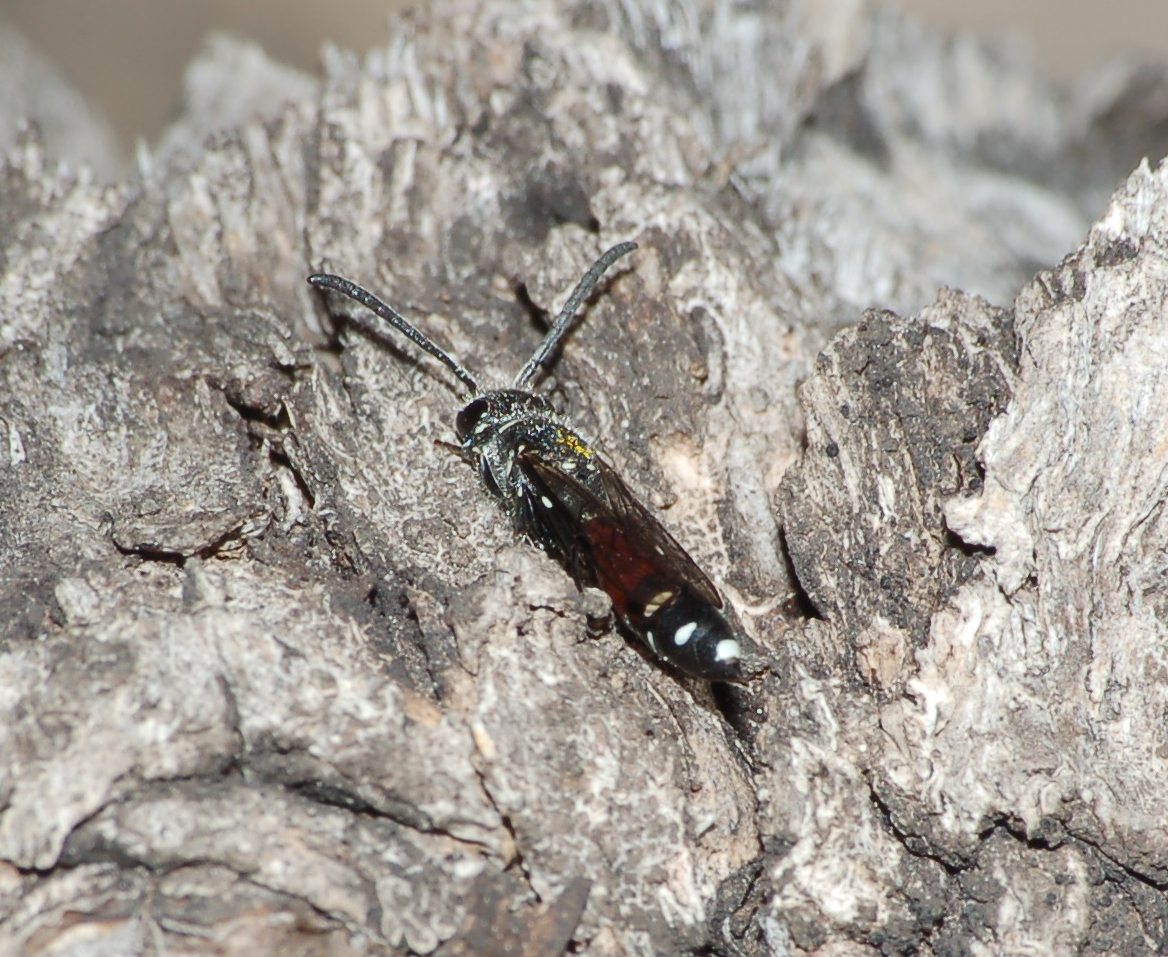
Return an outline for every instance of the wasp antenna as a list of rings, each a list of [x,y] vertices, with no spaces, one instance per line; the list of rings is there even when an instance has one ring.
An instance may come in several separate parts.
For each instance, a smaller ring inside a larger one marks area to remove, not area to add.
[[[593,291],[605,271],[616,261],[637,248],[636,242],[627,241],[613,246],[600,256],[578,283],[539,347],[519,372],[514,381],[514,388],[524,390],[544,367],[564,336],[576,316],[576,312]]]
[[[340,276],[329,274],[314,274],[307,278],[308,283],[317,288],[339,292],[369,309],[424,350],[447,366],[472,394],[476,394],[481,390],[474,378],[447,353],[381,299],[360,286]]]

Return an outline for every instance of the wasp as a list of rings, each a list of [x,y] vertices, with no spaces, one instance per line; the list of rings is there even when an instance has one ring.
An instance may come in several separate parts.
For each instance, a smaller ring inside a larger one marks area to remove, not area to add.
[[[476,468],[485,488],[501,502],[517,532],[559,560],[580,587],[595,586],[608,593],[619,622],[648,645],[660,660],[690,676],[711,681],[740,680],[742,648],[715,585],[597,451],[559,416],[546,398],[532,391],[533,384],[549,366],[578,312],[609,267],[636,248],[634,242],[622,242],[605,251],[579,281],[536,351],[520,370],[509,388],[484,389],[462,365],[382,300],[350,280],[334,274],[313,274],[307,280],[315,289],[336,291],[363,305],[448,368],[468,394],[469,400],[456,415],[454,426],[460,455]]]

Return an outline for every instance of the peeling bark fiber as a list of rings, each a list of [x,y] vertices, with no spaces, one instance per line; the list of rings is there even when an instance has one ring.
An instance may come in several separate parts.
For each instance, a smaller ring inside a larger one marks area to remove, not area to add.
[[[597,955],[1155,954],[1168,952],[1168,172],[1168,72],[1120,61],[1060,88],[1008,46],[934,34],[902,15],[856,0],[759,5],[643,0],[441,0],[391,28],[366,60],[326,47],[319,77],[300,75],[225,37],[190,67],[185,107],[160,142],[106,183],[29,127],[6,146],[0,184],[0,954]],[[382,295],[487,383],[509,382],[576,280],[602,248],[629,238],[640,248],[596,293],[541,390],[589,437],[720,586],[763,669],[743,686],[712,686],[670,673],[614,627],[608,602],[514,534],[474,473],[447,448],[460,395],[448,372],[350,303],[312,292],[308,272],[339,271]]]

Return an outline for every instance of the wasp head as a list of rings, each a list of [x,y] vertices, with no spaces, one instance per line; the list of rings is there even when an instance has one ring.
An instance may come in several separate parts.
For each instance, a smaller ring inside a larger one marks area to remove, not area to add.
[[[504,389],[488,392],[477,396],[458,413],[455,423],[455,429],[459,439],[466,445],[478,444],[500,428],[514,422],[525,419],[545,420],[554,414],[550,403],[542,397],[522,390]]]

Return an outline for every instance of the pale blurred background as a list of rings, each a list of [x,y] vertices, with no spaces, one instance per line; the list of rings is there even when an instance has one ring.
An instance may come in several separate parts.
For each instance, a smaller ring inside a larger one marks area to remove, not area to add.
[[[183,69],[209,32],[224,30],[258,42],[276,59],[315,74],[320,46],[326,40],[361,52],[385,39],[388,8],[409,6],[411,0],[208,0],[194,3],[171,0],[0,0],[0,23],[17,28],[40,53],[57,65],[68,81],[101,109],[128,153],[137,137],[155,140],[178,102]],[[899,5],[944,28],[1021,36],[1053,74],[1067,78],[1117,53],[1135,53],[1168,61],[1168,1],[1154,0],[981,0],[977,3],[958,3],[953,0],[899,0]]]

